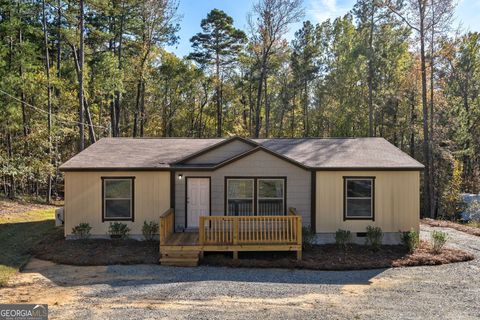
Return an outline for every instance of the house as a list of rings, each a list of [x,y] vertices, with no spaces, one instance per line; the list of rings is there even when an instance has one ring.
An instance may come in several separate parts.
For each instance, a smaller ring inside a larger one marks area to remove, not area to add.
[[[106,236],[111,221],[121,221],[129,225],[132,237],[141,237],[143,221],[158,221],[160,215],[171,208],[170,233],[187,235],[200,229],[200,238],[209,236],[202,233],[206,222],[209,230],[214,227],[214,217],[281,217],[293,212],[300,217],[301,224],[316,233],[317,243],[333,242],[335,233],[339,229],[351,230],[356,242],[364,242],[366,226],[371,225],[382,227],[385,243],[398,243],[400,232],[419,228],[419,194],[420,174],[424,166],[382,138],[345,138],[251,139],[233,137],[223,139],[154,138],[104,138],[73,157],[59,168],[65,175],[65,237],[71,237],[72,227],[86,221],[92,226],[91,235],[99,237]],[[294,235],[289,221],[285,220],[285,233]],[[269,221],[267,225],[273,226],[276,222]],[[218,230],[226,228],[226,221]]]

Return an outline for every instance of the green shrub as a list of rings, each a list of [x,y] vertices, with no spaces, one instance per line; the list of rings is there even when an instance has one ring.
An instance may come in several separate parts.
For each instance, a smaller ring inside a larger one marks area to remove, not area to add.
[[[447,241],[448,236],[447,233],[440,231],[435,230],[431,232],[432,247],[432,251],[436,254],[440,253]]]
[[[348,247],[348,246],[352,241],[352,235],[350,231],[346,230],[338,229],[335,234],[335,241],[338,248],[343,250],[346,251],[346,250]]]
[[[302,230],[302,245],[304,249],[306,249],[310,248],[314,245],[314,241],[316,236],[312,229],[308,227],[303,227]]]
[[[401,240],[402,244],[407,248],[410,253],[412,253],[418,248],[420,241],[419,236],[419,232],[412,229],[412,230],[405,232],[402,233]]]
[[[92,228],[89,224],[90,223],[80,223],[80,224],[72,228],[72,234],[78,238],[84,240],[89,238],[91,234],[90,233],[90,232]]]
[[[367,225],[366,232],[366,245],[370,246],[374,251],[375,251],[379,250],[382,243],[383,237],[383,233],[380,227],[368,226]]]
[[[153,221],[148,222],[146,221],[145,220],[142,229],[142,233],[145,239],[150,241],[155,239],[155,237],[159,232],[159,224]]]
[[[129,236],[130,229],[126,224],[118,222],[110,223],[110,224],[108,232],[111,237],[111,238],[118,239],[125,239]]]

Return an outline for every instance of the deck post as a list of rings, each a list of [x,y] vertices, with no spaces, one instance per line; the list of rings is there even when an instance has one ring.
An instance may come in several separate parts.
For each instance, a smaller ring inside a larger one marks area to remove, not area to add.
[[[205,216],[200,216],[199,219],[199,244],[202,245],[204,244],[205,240]]]
[[[297,244],[299,247],[298,251],[297,252],[297,260],[302,260],[302,240],[303,242],[302,235],[302,218],[303,217],[299,216],[297,218]]]
[[[233,258],[234,260],[238,260],[238,251],[233,251]]]

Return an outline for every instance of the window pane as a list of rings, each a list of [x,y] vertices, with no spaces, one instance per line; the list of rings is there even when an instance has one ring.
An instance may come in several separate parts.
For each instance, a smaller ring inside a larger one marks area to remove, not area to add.
[[[253,197],[253,181],[251,180],[228,180],[228,190],[227,194],[229,199],[252,199]]]
[[[109,179],[110,180],[105,180],[105,197],[108,198],[131,198],[131,180]]]
[[[259,186],[259,192],[258,197],[263,198],[283,198],[283,180],[258,180]]]
[[[105,217],[108,218],[130,218],[131,216],[131,200],[105,200]]]
[[[253,210],[253,204],[252,200],[228,200],[228,215],[245,216],[250,216],[254,215]]]
[[[264,200],[259,200],[258,205],[258,215],[284,215],[283,199],[278,200],[274,199],[266,199]]]
[[[347,217],[372,217],[371,204],[371,199],[347,199]]]
[[[371,193],[372,181],[370,180],[347,180],[347,197],[371,197]]]

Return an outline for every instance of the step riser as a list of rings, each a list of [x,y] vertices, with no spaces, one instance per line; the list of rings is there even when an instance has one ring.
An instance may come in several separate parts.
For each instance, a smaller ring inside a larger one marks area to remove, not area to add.
[[[168,252],[166,253],[162,253],[162,259],[163,257],[176,258],[197,258],[199,257],[199,253],[181,252]]]
[[[176,251],[172,250],[172,251],[161,252],[161,257],[160,262],[162,265],[169,266],[192,267],[198,266],[199,259],[200,255],[200,251],[180,251],[182,250]]]

